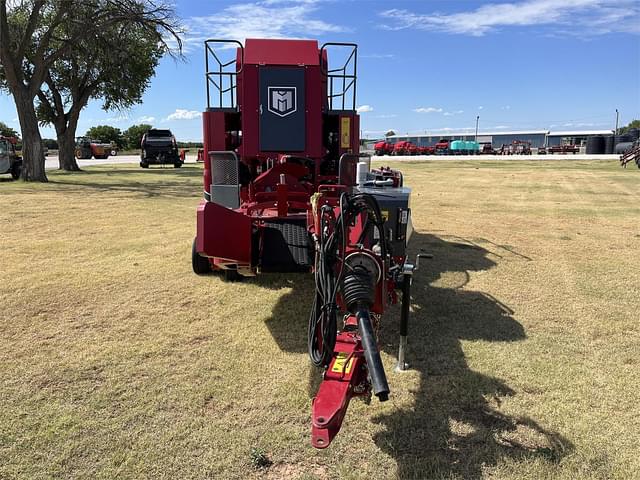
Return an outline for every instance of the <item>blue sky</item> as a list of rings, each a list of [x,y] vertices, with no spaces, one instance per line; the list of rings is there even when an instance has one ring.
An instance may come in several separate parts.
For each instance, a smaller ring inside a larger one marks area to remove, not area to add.
[[[640,3],[636,0],[514,0],[507,2],[449,1],[269,0],[250,2],[230,1],[176,0],[176,9],[185,26],[185,62],[164,58],[144,98],[143,104],[125,112],[103,112],[100,102],[93,102],[84,110],[77,133],[81,134],[92,125],[109,124],[124,129],[135,123],[145,122],[172,129],[180,140],[202,140],[200,113],[206,105],[202,41],[206,38],[256,38],[273,37],[316,38],[321,41],[346,41],[359,43],[358,100],[364,137],[375,137],[390,129],[400,133],[431,133],[474,128],[477,114],[481,131],[537,129],[584,130],[613,128],[616,108],[620,109],[620,125],[640,116]],[[11,97],[0,96],[0,121],[19,127]],[[52,129],[42,128],[43,137],[54,137]]]

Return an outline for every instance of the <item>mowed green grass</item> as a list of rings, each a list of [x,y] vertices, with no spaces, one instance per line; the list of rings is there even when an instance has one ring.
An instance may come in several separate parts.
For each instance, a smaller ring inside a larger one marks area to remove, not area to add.
[[[306,355],[306,322],[313,290],[312,276],[269,275],[228,285],[218,276],[195,276],[190,269],[190,249],[195,230],[195,210],[201,196],[201,167],[142,170],[134,166],[92,167],[79,174],[48,172],[51,182],[41,186],[0,180],[0,478],[208,478],[391,479],[396,478],[621,479],[640,478],[640,394],[640,171],[622,169],[614,162],[452,162],[400,163],[407,183],[414,188],[412,207],[415,229],[409,250],[433,253],[436,259],[425,263],[414,278],[408,359],[413,369],[405,374],[393,374],[398,338],[399,308],[392,308],[383,319],[380,340],[392,394],[387,403],[353,401],[340,434],[327,451],[310,447],[310,406],[319,380]],[[273,463],[267,468],[255,468],[256,451]]]

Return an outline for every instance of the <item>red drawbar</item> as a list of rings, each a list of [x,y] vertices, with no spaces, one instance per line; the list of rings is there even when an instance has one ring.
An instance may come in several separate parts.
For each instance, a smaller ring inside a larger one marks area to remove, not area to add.
[[[196,248],[198,252],[210,257],[222,258],[236,264],[251,265],[252,248],[252,222],[251,218],[241,213],[236,212],[213,202],[202,201],[198,207],[197,214],[197,239]]]
[[[340,429],[351,398],[355,396],[367,395],[370,391],[367,386],[367,376],[366,365],[359,337],[356,332],[342,332],[337,336],[333,359],[324,376],[312,406],[312,446],[320,449],[327,448]]]

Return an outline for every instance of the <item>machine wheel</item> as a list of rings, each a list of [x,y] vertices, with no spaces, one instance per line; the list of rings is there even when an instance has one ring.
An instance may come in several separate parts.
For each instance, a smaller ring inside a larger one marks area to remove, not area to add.
[[[209,260],[205,257],[201,256],[196,250],[196,239],[194,238],[192,245],[192,267],[195,274],[201,275],[209,273],[212,271],[211,266]]]
[[[117,150],[111,150],[110,153],[111,156],[117,156],[118,152]]]
[[[20,178],[21,170],[21,165],[17,163],[14,163],[11,168],[11,177],[15,180],[19,179]]]
[[[224,277],[225,281],[230,282],[237,282],[243,280],[243,275],[239,274],[237,270],[233,269],[225,269],[224,272]]]
[[[181,168],[181,167],[183,164],[183,162],[179,161],[175,163],[174,164],[174,168]]]
[[[140,167],[143,168],[149,168],[149,164],[147,162],[141,161],[140,163]]]

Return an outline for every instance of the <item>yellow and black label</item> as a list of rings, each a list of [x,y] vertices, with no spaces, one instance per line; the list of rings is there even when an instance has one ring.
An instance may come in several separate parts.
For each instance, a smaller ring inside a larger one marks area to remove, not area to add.
[[[341,148],[346,149],[351,147],[351,131],[350,133],[351,125],[351,117],[341,117],[340,130],[340,136],[341,140],[340,145]]]
[[[386,222],[389,218],[389,210],[381,210],[381,214],[384,222]]]
[[[344,352],[339,352],[337,355],[331,368],[331,372],[338,373],[342,373],[349,374],[351,370],[354,359],[354,357],[349,358],[348,354]],[[347,363],[347,358],[349,359]]]

